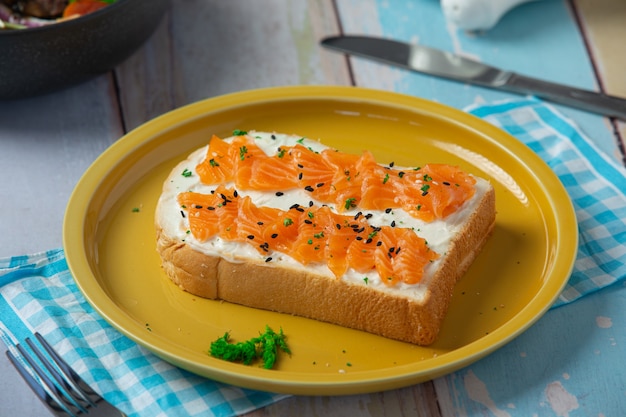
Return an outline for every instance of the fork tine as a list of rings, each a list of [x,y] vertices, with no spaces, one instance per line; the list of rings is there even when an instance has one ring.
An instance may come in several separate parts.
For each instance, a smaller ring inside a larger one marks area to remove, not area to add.
[[[18,343],[16,347],[21,355],[35,373],[40,378],[41,383],[36,380],[26,369],[23,363],[17,359],[18,358],[9,351],[5,352],[13,365],[37,396],[55,413],[64,412],[70,416],[75,417],[74,411],[70,408],[70,404],[65,400],[65,396],[62,392],[31,357],[29,353]]]
[[[40,343],[56,364],[60,372],[63,376],[62,378],[63,384],[70,393],[73,394],[74,398],[78,401],[82,400],[88,404],[88,406],[96,406],[95,402],[101,397],[88,386],[80,377],[61,357],[43,337],[36,331],[35,336]],[[53,372],[53,375],[60,376],[58,372]],[[40,353],[34,349],[35,352],[39,357]],[[90,398],[95,397],[95,401]]]

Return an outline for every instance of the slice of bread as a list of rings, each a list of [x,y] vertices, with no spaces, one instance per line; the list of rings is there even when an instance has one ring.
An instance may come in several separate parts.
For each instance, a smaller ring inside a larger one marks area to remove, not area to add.
[[[368,218],[373,227],[397,227],[407,228],[423,238],[436,256],[424,266],[419,282],[412,284],[401,282],[391,285],[385,284],[376,270],[358,271],[350,267],[340,278],[334,275],[324,261],[302,262],[272,249],[262,251],[246,241],[233,241],[217,236],[198,239],[190,231],[190,216],[194,215],[189,207],[181,207],[179,195],[189,191],[208,195],[221,185],[235,188],[232,182],[224,184],[202,184],[195,167],[207,158],[207,146],[197,150],[174,168],[164,184],[156,212],[157,249],[167,276],[182,289],[196,295],[323,321],[419,345],[428,345],[435,341],[449,306],[456,283],[467,270],[481,250],[492,231],[495,223],[495,192],[490,183],[478,177],[470,176],[474,183],[472,196],[453,212],[439,218],[423,220],[398,207],[391,209],[365,209],[315,201],[307,191],[299,188],[281,191],[281,184],[277,184],[276,191],[238,189],[235,195],[248,197],[259,206],[272,206],[285,211],[297,203],[303,207],[327,205],[341,215]],[[247,135],[268,154],[276,153],[278,149],[300,143],[317,152],[327,149],[323,144],[296,136],[255,132]]]

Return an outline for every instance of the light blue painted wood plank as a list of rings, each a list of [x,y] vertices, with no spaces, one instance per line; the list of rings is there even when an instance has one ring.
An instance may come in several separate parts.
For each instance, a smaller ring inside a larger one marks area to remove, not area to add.
[[[550,311],[536,324],[515,340],[488,357],[466,368],[435,381],[443,417],[464,416],[496,416],[500,417],[555,416],[566,417],[599,416],[623,416],[626,409],[626,306],[626,286],[621,283],[568,305]]]
[[[436,0],[342,0],[338,2],[344,33],[364,33],[413,42],[463,54],[489,64],[531,76],[593,90],[597,90],[593,69],[587,54],[584,43],[567,1],[563,0],[543,0],[523,4],[507,13],[493,29],[481,34],[468,34],[449,27],[441,10],[440,2]],[[353,62],[356,81],[358,86],[387,89],[436,101],[461,109],[476,102],[490,102],[515,97],[515,95],[446,80],[398,69],[391,69],[381,64],[355,58]],[[589,113],[558,105],[558,109],[567,117],[573,120],[606,153],[615,159],[622,161],[612,127],[605,118]],[[379,24],[364,26],[361,16],[366,13],[377,15]]]

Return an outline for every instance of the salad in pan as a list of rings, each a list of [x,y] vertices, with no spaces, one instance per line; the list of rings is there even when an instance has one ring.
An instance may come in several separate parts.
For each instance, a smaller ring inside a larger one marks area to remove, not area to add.
[[[82,16],[100,9],[118,1],[116,0],[0,0],[0,30],[6,30],[23,29],[42,26]]]

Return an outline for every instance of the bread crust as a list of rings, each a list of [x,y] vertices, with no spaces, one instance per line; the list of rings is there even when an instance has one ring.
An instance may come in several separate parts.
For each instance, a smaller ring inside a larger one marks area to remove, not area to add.
[[[157,247],[165,273],[179,288],[201,297],[222,300],[247,306],[300,316],[327,322],[419,345],[429,345],[435,341],[448,308],[457,282],[465,273],[488,239],[495,225],[495,191],[490,184],[473,211],[469,216],[460,232],[455,235],[447,252],[443,257],[436,272],[428,278],[426,296],[420,301],[399,295],[381,291],[368,287],[298,269],[289,268],[276,263],[266,263],[249,261],[235,262],[195,250],[190,245],[168,236],[156,218]]]

